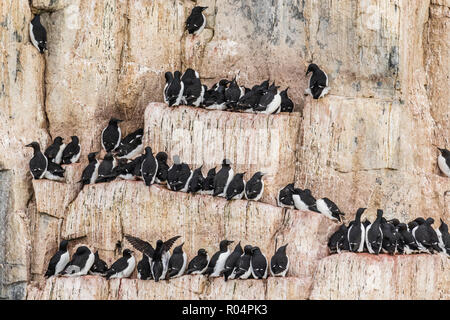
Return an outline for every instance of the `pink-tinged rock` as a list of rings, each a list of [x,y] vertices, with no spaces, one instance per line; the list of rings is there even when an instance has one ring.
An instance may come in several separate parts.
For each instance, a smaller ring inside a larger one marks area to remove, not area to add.
[[[390,256],[382,254],[378,256],[367,254],[344,253],[330,256],[321,260],[316,273],[310,299],[327,299],[376,300],[380,299],[389,300],[409,300],[438,299],[447,300],[450,296],[450,260],[446,257],[438,254],[432,255],[427,254]]]

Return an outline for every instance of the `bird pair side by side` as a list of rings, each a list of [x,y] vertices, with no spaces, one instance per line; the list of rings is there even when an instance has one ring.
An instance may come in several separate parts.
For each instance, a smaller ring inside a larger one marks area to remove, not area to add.
[[[302,189],[294,187],[294,183],[292,183],[279,190],[277,197],[277,203],[279,207],[301,210],[306,211],[312,211],[316,212],[321,213],[331,220],[341,221],[341,216],[345,215],[345,213],[341,212],[335,203],[329,199],[325,197],[317,200],[313,197],[309,189]]]

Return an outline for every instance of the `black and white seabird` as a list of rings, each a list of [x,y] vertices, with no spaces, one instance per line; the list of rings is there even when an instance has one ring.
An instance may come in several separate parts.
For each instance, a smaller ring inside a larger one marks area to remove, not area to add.
[[[348,232],[348,228],[343,223],[336,232],[332,234],[330,238],[327,245],[331,254],[339,253],[343,251],[349,251],[349,245],[347,236]]]
[[[118,123],[123,121],[124,120],[120,120],[113,117],[109,121],[108,126],[103,129],[101,137],[101,142],[103,149],[107,152],[111,152],[115,150],[119,145],[121,140],[121,130],[119,126],[118,127]]]
[[[94,263],[88,273],[92,275],[96,275],[105,276],[109,268],[108,267],[105,261],[101,260],[99,256],[98,252],[97,250],[94,254]]]
[[[208,110],[226,110],[226,100],[224,92],[217,90],[210,90],[205,93],[203,104],[203,106]]]
[[[214,183],[216,172],[216,168],[214,167],[209,170],[206,177],[205,177],[203,186],[202,191],[198,192],[201,194],[209,195],[213,195],[214,189]]]
[[[94,255],[88,247],[84,246],[78,247],[71,260],[66,267],[62,274],[63,275],[71,277],[80,276],[86,275],[89,271],[94,263],[95,259]]]
[[[137,267],[137,275],[138,279],[145,280],[149,280],[153,279],[152,276],[151,269],[150,264],[151,266],[150,259],[147,255],[143,254],[142,259],[138,262]]]
[[[231,275],[233,271],[237,266],[239,259],[243,253],[244,252],[241,246],[240,241],[236,246],[232,253],[229,255],[225,263],[223,273],[225,281],[229,280],[228,279]]]
[[[177,106],[181,104],[183,99],[184,84],[181,80],[181,73],[178,71],[174,71],[173,77],[171,72],[166,72],[166,87],[164,91],[164,98],[165,102],[169,105],[169,107],[173,106]]]
[[[204,181],[205,180],[202,173],[202,169],[203,165],[193,171],[193,173],[191,179],[189,180],[187,192],[190,193],[196,193],[202,190],[203,189]]]
[[[425,218],[424,220],[421,216],[410,223],[407,225],[410,227],[411,233],[415,239],[417,244],[419,253],[421,252],[428,253],[433,253],[431,245],[431,238],[427,228]]]
[[[440,152],[440,154],[438,157],[438,165],[441,171],[448,177],[450,177],[450,151],[446,149],[437,148]]]
[[[82,187],[83,187],[88,184],[94,184],[98,176],[98,168],[100,164],[100,163],[96,158],[96,154],[97,156],[98,152],[93,152],[88,155],[88,157],[89,163],[84,170],[83,170],[81,179]]]
[[[229,200],[239,200],[243,198],[245,191],[245,186],[246,184],[243,178],[245,174],[245,172],[243,173],[238,173],[234,176],[226,189],[226,199]]]
[[[212,256],[207,268],[204,274],[208,276],[209,277],[219,277],[224,269],[225,263],[228,257],[231,253],[230,249],[228,247],[233,241],[226,240],[222,240],[219,245],[220,249],[219,251],[218,251]]]
[[[204,99],[205,92],[205,88],[201,83],[200,79],[198,78],[189,78],[185,80],[182,80],[184,83],[183,102],[187,105],[191,106],[195,106],[197,107],[201,105]]]
[[[252,274],[255,279],[266,279],[268,274],[268,264],[267,259],[264,254],[263,255],[259,247],[253,247],[252,249],[251,266],[252,270]]]
[[[225,197],[228,186],[233,178],[234,176],[234,172],[232,168],[231,167],[231,163],[228,159],[224,159],[222,163],[222,167],[217,173],[215,176],[214,183],[214,189],[213,196],[218,196]]]
[[[364,226],[361,222],[361,216],[366,209],[367,208],[358,208],[355,218],[351,223],[348,229],[347,237],[349,244],[349,248],[351,252],[363,252],[365,240],[365,230]]]
[[[237,105],[237,104],[242,95],[242,91],[236,81],[235,77],[230,83],[229,87],[225,90],[225,96],[226,104],[227,108],[234,109],[232,110],[236,109]]]
[[[119,159],[125,158],[126,159],[133,159],[142,153],[143,149],[142,137],[143,135],[143,129],[138,129],[128,135],[121,141],[119,145],[116,149],[116,154]]]
[[[440,221],[441,221],[441,225],[439,227],[436,231],[436,233],[438,237],[439,242],[439,246],[444,253],[448,256],[450,256],[450,235],[448,230],[448,226],[441,218]]]
[[[263,194],[264,190],[264,182],[262,179],[265,174],[259,171],[252,176],[250,180],[248,180],[245,186],[245,198],[248,200],[256,201],[260,200]]]
[[[377,216],[376,220],[365,229],[365,240],[367,248],[369,253],[378,255],[382,251],[383,237],[383,231],[381,227],[381,223],[383,214],[383,210],[379,209],[377,211]],[[353,252],[355,251],[352,249]]]
[[[175,155],[173,158],[173,165],[169,168],[167,178],[169,190],[176,191],[187,192],[189,184],[191,178],[193,173],[189,166],[184,162],[182,163],[179,156]]]
[[[270,271],[271,275],[275,277],[277,276],[281,277],[285,277],[287,272],[288,272],[289,266],[289,259],[287,255],[286,254],[286,248],[288,244],[285,245],[280,247],[276,251],[270,262]]]
[[[116,177],[115,172],[114,170],[117,165],[117,160],[116,160],[111,152],[110,152],[105,155],[105,156],[103,160],[100,164],[98,168],[98,176],[95,182],[96,183],[108,182],[114,180]]]
[[[398,226],[398,231],[400,238],[400,242],[402,246],[402,250],[404,254],[411,254],[419,250],[416,242],[410,231],[408,229],[407,225],[404,223],[400,223]]]
[[[278,90],[280,88],[274,84],[272,84],[267,91],[266,90],[260,99],[258,105],[254,110],[255,111],[261,113],[267,114],[271,114],[279,112],[281,104],[281,96]]]
[[[329,92],[330,88],[328,85],[328,78],[325,72],[320,69],[317,65],[312,63],[308,67],[307,71],[306,76],[312,72],[312,74],[309,80],[309,87],[305,91],[305,95],[311,95],[314,99],[318,99],[323,97]]]
[[[147,187],[148,186],[149,186],[155,182],[157,172],[158,168],[158,163],[156,159],[154,158],[153,153],[151,147],[146,147],[145,150],[145,156],[141,166],[141,174]]]
[[[76,136],[71,136],[71,141],[64,149],[62,155],[62,164],[71,164],[75,163],[79,160],[81,153],[81,149],[79,141],[79,138]]]
[[[202,13],[205,9],[209,8],[207,7],[197,6],[192,9],[191,13],[187,19],[186,22],[186,30],[191,34],[197,35],[201,33],[205,27],[206,25],[206,19],[203,13]]]
[[[170,279],[182,276],[184,273],[186,269],[188,261],[187,260],[187,256],[185,252],[184,253],[182,248],[184,244],[183,242],[182,244],[174,248],[173,252],[169,260],[168,265],[167,278]]]
[[[159,152],[155,157],[158,163],[158,170],[156,175],[155,182],[159,184],[166,184],[167,182],[167,178],[169,167],[167,163],[168,157],[167,153],[163,152]]]
[[[136,261],[132,251],[126,248],[123,252],[123,256],[113,263],[109,269],[106,273],[106,278],[109,279],[120,278],[128,278],[133,272],[136,265]]]
[[[30,38],[32,43],[38,50],[42,55],[46,49],[47,51],[47,33],[45,27],[41,24],[40,19],[40,15],[36,15],[32,20],[30,24],[30,30],[29,28]]]
[[[40,151],[40,146],[38,142],[33,142],[25,146],[28,147],[32,147],[34,151],[34,154],[32,158],[29,162],[29,168],[32,175],[34,179],[41,179],[45,176],[46,170],[47,172],[48,161],[44,154]]]
[[[54,139],[54,140],[52,144],[45,150],[44,154],[47,158],[49,162],[53,162],[57,164],[61,164],[63,151],[66,146],[63,142],[63,138],[59,136]]]
[[[59,250],[54,254],[50,260],[45,276],[46,278],[52,276],[60,274],[65,268],[66,266],[69,262],[70,258],[68,250],[67,251],[68,241],[66,240],[62,240],[59,246]]]
[[[387,254],[394,255],[397,251],[397,238],[396,234],[397,234],[395,227],[392,223],[387,222],[385,218],[382,218],[381,221],[380,227],[382,234],[382,252]],[[370,241],[370,237],[368,237],[369,239]],[[367,235],[366,238],[367,240]]]
[[[187,269],[186,274],[203,274],[206,270],[208,266],[209,262],[209,258],[206,250],[202,248],[198,250],[197,255],[197,256],[192,259],[189,263]]]
[[[256,85],[248,92],[243,95],[239,100],[237,104],[237,109],[244,112],[253,112],[255,108],[257,108],[262,97],[266,89],[265,89],[261,86]]]
[[[288,96],[288,91],[289,87],[284,90],[280,92],[281,100],[280,112],[286,112],[290,113],[293,111],[294,107],[294,105],[292,101]]]
[[[240,258],[237,263],[237,265],[229,279],[247,279],[252,276],[252,268],[251,264],[252,252],[252,246],[247,244],[244,248],[244,253]]]
[[[47,169],[43,177],[49,180],[60,181],[64,181],[64,177],[65,169],[58,164],[53,162],[48,161]]]
[[[135,158],[132,162],[134,166],[134,170],[133,174],[136,180],[142,180],[142,176],[141,171],[142,163],[145,157],[145,155],[144,154]],[[156,179],[155,180],[156,182]]]
[[[295,183],[290,183],[292,184],[289,184],[278,192],[277,201],[279,207],[283,207],[293,209],[294,207],[293,195],[295,191],[294,184]]]
[[[325,197],[325,198],[318,199],[316,202],[316,206],[319,212],[326,216],[327,217],[332,220],[336,220],[340,222],[341,222],[341,215],[345,215],[346,214],[342,213],[335,203],[329,199]]]
[[[125,235],[125,237],[132,245],[136,249],[140,251],[146,255],[150,258],[150,265],[153,279],[157,282],[161,279],[165,279],[167,273],[170,257],[170,249],[174,243],[181,236],[176,236],[164,242],[162,240],[158,240],[156,244],[156,248],[154,250],[151,244],[138,238],[129,235]]]
[[[317,209],[316,204],[316,200],[312,195],[310,190],[308,189],[304,189],[304,190],[297,188],[295,188],[293,193],[292,198],[293,199],[295,208],[298,210],[319,212]]]

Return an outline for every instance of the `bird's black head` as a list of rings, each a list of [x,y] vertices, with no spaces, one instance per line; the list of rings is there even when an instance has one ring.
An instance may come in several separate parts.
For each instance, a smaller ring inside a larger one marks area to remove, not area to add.
[[[181,76],[181,72],[179,71],[175,71],[174,74],[174,79],[180,80]]]
[[[156,245],[157,248],[159,248],[163,245],[163,241],[161,240],[157,240]]]
[[[173,77],[173,74],[170,72],[166,72],[165,75],[165,79],[168,84],[170,81],[172,81]]]
[[[246,173],[247,172],[242,172],[244,173],[238,173],[234,176],[237,176],[242,179],[243,179],[243,178]]]
[[[207,255],[207,251],[204,249],[202,248],[198,250],[197,254],[200,256],[205,256]]]
[[[398,226],[400,223],[401,222],[397,219],[395,218],[388,221],[388,222],[394,225],[394,226]]]
[[[357,211],[356,215],[359,216],[357,215],[361,216],[367,208],[359,208]]]
[[[342,224],[339,228],[339,231],[342,232],[346,232],[348,228],[346,228],[348,227],[344,225],[346,224]]]
[[[28,147],[32,147],[36,153],[37,150],[38,151],[40,151],[40,146],[38,142],[33,142],[25,146]]]
[[[419,225],[421,225],[425,223],[426,222],[424,218],[420,217],[417,218],[413,221],[415,222]]]
[[[134,251],[132,251],[129,249],[125,249],[123,252],[123,257],[131,257],[131,256],[133,252]]]
[[[239,243],[235,246],[234,251],[234,252],[238,252],[242,253],[243,251],[242,246],[241,248],[241,243],[239,240]]]
[[[244,248],[244,253],[248,255],[251,255],[252,251],[252,248],[254,248],[250,245],[246,245]]]
[[[223,252],[227,251],[228,246],[232,243],[234,242],[232,241],[231,241],[224,239],[226,240],[222,240],[219,245],[220,249],[220,251],[224,251]]]
[[[279,247],[277,251],[276,249],[276,253],[286,254],[286,249],[288,245],[287,243],[286,245]]]
[[[186,79],[190,79],[197,78],[197,74],[196,71],[191,68],[188,68],[183,75],[183,80]]]
[[[259,180],[266,174],[264,173],[259,171],[255,173],[252,178]]]
[[[446,157],[450,157],[450,151],[444,148],[441,148],[437,147],[443,157],[448,158]]]
[[[88,158],[89,162],[92,162],[96,160],[96,155],[99,153],[97,152],[93,152],[88,154]]]
[[[319,70],[319,68],[316,64],[312,63],[308,66],[308,68],[306,74],[307,76],[310,72],[314,72],[313,73],[318,70]]]
[[[379,209],[377,209],[377,219],[382,219],[383,214],[383,210]]]
[[[426,223],[429,225],[432,225],[434,223],[434,219],[430,217],[426,219]]]
[[[79,143],[79,139],[78,136],[71,136],[71,142],[76,143],[74,144],[78,144]]]
[[[408,226],[410,230],[411,230],[418,226],[419,225],[416,221],[412,221],[408,223]]]
[[[163,152],[159,152],[156,156],[156,159],[161,162],[167,162],[168,158],[168,157],[167,153]]]
[[[184,244],[184,242],[178,246],[174,248],[173,252],[174,254],[176,253],[181,254],[179,253],[183,253],[183,252],[182,248]]]
[[[69,243],[68,240],[63,240],[60,242],[59,249],[59,250],[63,251],[67,251],[68,243]]]
[[[117,125],[118,123],[124,121],[113,117],[112,117],[109,122],[109,125]]]
[[[152,148],[148,146],[145,148],[145,155],[149,155],[152,154]]]
[[[54,139],[54,143],[60,145],[63,143],[63,138],[59,136],[58,136]]]
[[[81,247],[78,247],[75,253],[77,255],[85,254],[86,253],[90,252],[90,249],[88,247],[84,246],[79,246]]]
[[[251,251],[253,255],[256,254],[261,253],[260,248],[256,246],[252,248]]]
[[[193,8],[192,11],[194,13],[199,13],[203,11],[209,7],[207,7],[197,6]]]

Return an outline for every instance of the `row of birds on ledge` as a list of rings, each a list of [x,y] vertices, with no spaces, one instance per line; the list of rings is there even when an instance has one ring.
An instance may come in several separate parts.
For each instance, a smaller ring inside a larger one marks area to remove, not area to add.
[[[377,209],[377,219],[372,223],[366,219],[363,223],[360,219],[366,208],[359,208],[357,212],[354,220],[350,222],[348,226],[342,224],[338,230],[329,238],[328,245],[330,253],[338,253],[347,251],[354,252],[367,252],[371,254],[387,253],[392,255],[397,254],[429,253],[431,254],[435,252],[442,253],[450,257],[450,237],[447,224],[441,219],[441,224],[439,228],[435,230],[432,226],[434,219],[432,218],[425,219],[420,217],[406,224],[401,222],[397,219],[393,219],[388,221],[383,217],[383,210]]]
[[[174,237],[166,241],[158,240],[155,248],[148,242],[129,235],[124,236],[136,250],[142,252],[142,259],[137,263],[138,279],[145,280],[166,280],[179,277],[185,274],[202,274],[208,277],[224,277],[225,281],[229,279],[266,279],[269,271],[273,277],[285,277],[289,267],[289,259],[286,253],[287,244],[278,248],[269,262],[258,246],[246,245],[243,250],[239,241],[232,252],[229,248],[230,244],[234,241],[222,240],[219,245],[219,250],[210,258],[206,250],[202,248],[198,250],[197,255],[188,263],[187,256],[183,249],[184,243],[174,248],[171,255],[169,250],[180,236]],[[86,246],[79,246],[70,260],[68,249],[68,240],[62,240],[59,249],[52,257],[49,262],[45,277],[58,275],[72,277],[90,274],[103,276],[109,279],[130,277],[136,266],[136,260],[131,249],[124,249],[123,256],[116,261],[108,268],[107,263],[100,259],[98,251],[94,253]]]
[[[165,73],[166,84],[163,93],[165,102],[170,106],[186,105],[204,108],[208,110],[225,110],[241,112],[245,112],[269,114],[274,114],[282,112],[292,112],[294,108],[294,104],[288,95],[288,88],[282,91],[273,83],[269,86],[269,80],[265,80],[260,84],[255,85],[251,88],[239,86],[235,77],[230,81],[224,78],[215,84],[209,89],[206,85],[202,85],[198,71],[188,68],[182,76],[180,71],[170,72]],[[312,63],[308,67],[306,75],[311,74],[309,82],[309,87],[305,91],[305,95],[310,95],[315,99],[321,98],[329,92],[328,77],[317,65]]]

